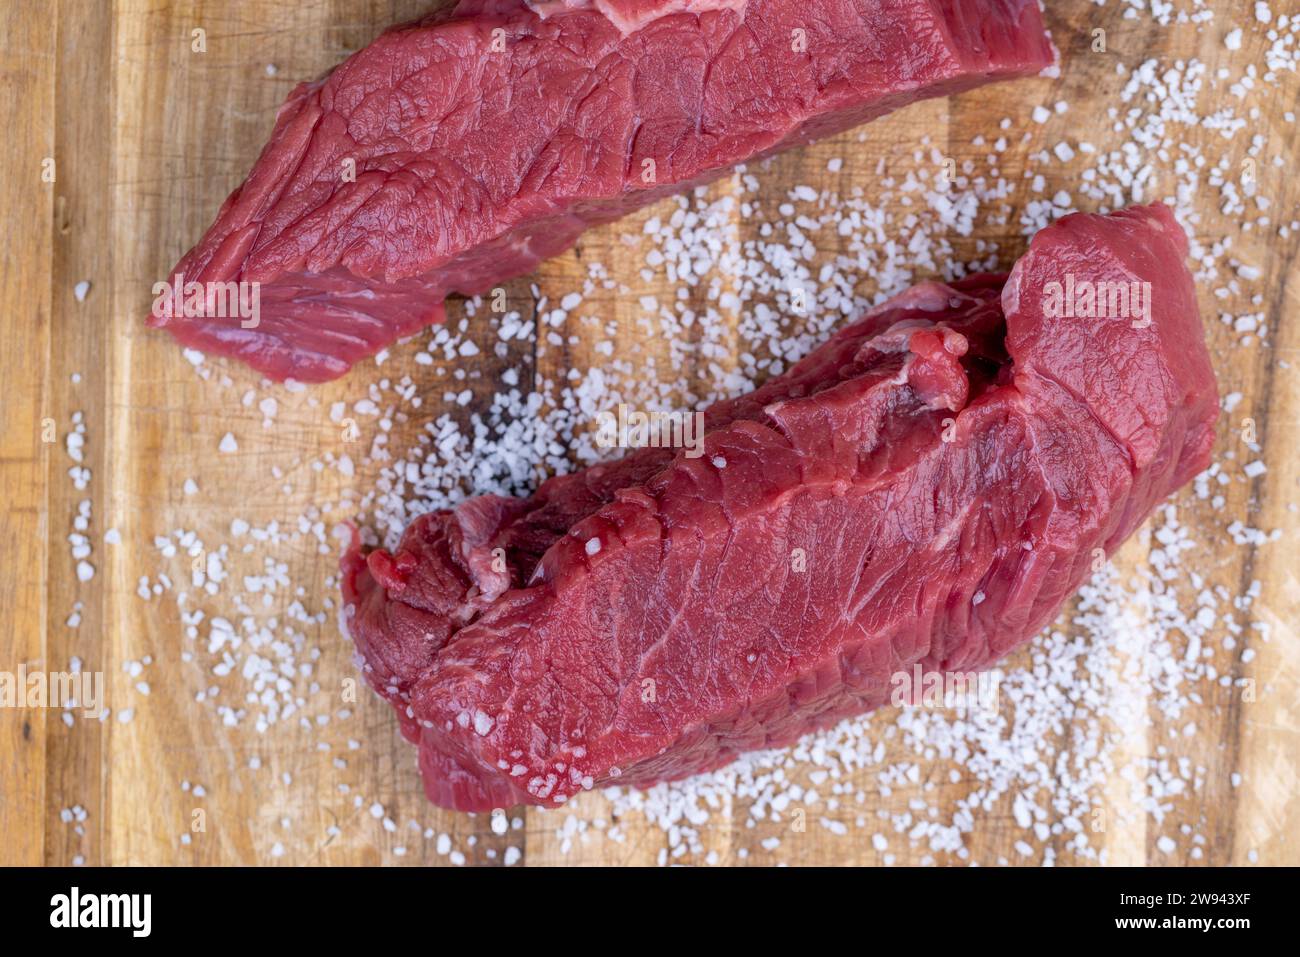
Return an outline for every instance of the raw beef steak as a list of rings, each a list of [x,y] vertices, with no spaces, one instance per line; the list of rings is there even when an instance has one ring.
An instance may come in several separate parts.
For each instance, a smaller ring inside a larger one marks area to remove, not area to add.
[[[370,683],[396,706],[406,736],[418,744],[427,794],[437,804],[472,811],[524,803],[557,805],[584,789],[614,783],[646,785],[719,767],[746,750],[775,746],[888,701],[896,673],[983,670],[1046,626],[1089,572],[1097,549],[1114,550],[1169,493],[1208,466],[1218,404],[1180,227],[1166,207],[1155,205],[1101,215],[1072,214],[1040,232],[1009,275],[980,275],[949,284],[926,282],[878,307],[754,393],[707,410],[704,456],[653,448],[547,482],[528,500],[485,496],[415,520],[395,553],[351,549],[343,561],[344,618]]]
[[[922,98],[947,95],[991,81],[1035,74],[1051,64],[1054,55],[1033,0],[554,0],[466,0],[450,11],[387,32],[320,80],[297,87],[279,113],[270,141],[243,185],[228,198],[212,227],[172,271],[149,319],[187,346],[240,358],[272,378],[322,381],[342,375],[354,362],[442,317],[441,301],[451,292],[478,294],[570,247],[583,229],[722,174],[733,165],[860,124]],[[255,318],[174,290],[182,284],[218,297],[240,282],[249,303],[256,282],[259,302]]]

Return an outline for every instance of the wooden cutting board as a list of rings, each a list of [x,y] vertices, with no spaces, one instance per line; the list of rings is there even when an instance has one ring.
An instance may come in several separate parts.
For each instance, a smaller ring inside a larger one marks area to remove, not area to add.
[[[620,822],[622,841],[563,838],[564,815],[522,811],[523,827],[498,837],[489,820],[430,809],[391,713],[364,691],[351,700],[356,674],[333,619],[302,625],[292,685],[303,705],[262,732],[250,718],[227,727],[220,708],[259,710],[240,698],[249,682],[213,673],[220,655],[189,636],[174,594],[187,586],[188,556],[163,556],[154,538],[192,531],[208,550],[232,543],[231,520],[290,523],[316,505],[327,525],[351,514],[344,490],[371,488],[378,466],[360,464],[352,480],[311,463],[347,447],[330,404],[361,400],[371,379],[409,375],[426,397],[421,416],[393,424],[393,448],[408,446],[426,420],[446,411],[446,382],[415,361],[420,342],[394,348],[388,362],[302,394],[261,387],[247,368],[212,360],[205,380],[166,336],[144,329],[151,287],[199,235],[253,161],[293,83],[319,75],[387,27],[431,6],[414,0],[122,0],[4,4],[0,122],[5,132],[3,299],[0,373],[6,386],[0,477],[6,572],[0,580],[0,670],[82,668],[106,673],[110,719],[66,724],[60,711],[0,709],[0,863],[392,863],[501,862],[511,846],[522,863],[656,863],[670,846],[664,831],[632,814]],[[1220,280],[1202,285],[1202,305],[1223,392],[1243,395],[1221,424],[1219,454],[1234,476],[1218,509],[1187,491],[1178,498],[1180,521],[1199,545],[1182,566],[1235,597],[1258,582],[1249,617],[1270,627],[1212,651],[1220,673],[1252,681],[1253,695],[1207,682],[1176,720],[1152,701],[1136,703],[1151,721],[1123,746],[1159,760],[1170,737],[1192,722],[1196,733],[1177,747],[1203,768],[1198,787],[1172,801],[1163,822],[1145,813],[1096,837],[1111,863],[1300,863],[1297,763],[1300,751],[1297,543],[1300,293],[1296,235],[1242,225],[1259,214],[1225,213],[1208,171],[1195,203],[1201,242],[1232,242]],[[1150,106],[1120,102],[1119,64],[1200,60],[1213,71],[1262,64],[1268,40],[1243,3],[1209,0],[1216,22],[1163,28],[1125,5],[1057,1],[1047,17],[1064,59],[1062,80],[1036,79],[913,106],[868,128],[776,159],[760,174],[766,195],[782,196],[796,184],[876,195],[882,173],[904,177],[918,148],[982,165],[996,136],[1011,140],[1000,161],[1012,211],[1005,224],[947,236],[959,261],[986,254],[978,242],[993,242],[1004,265],[1024,247],[1018,212],[1059,189],[1078,195],[1077,167],[1038,155],[1063,139],[1113,149],[1125,141],[1106,109]],[[937,762],[884,795],[866,770],[853,781],[864,802],[841,810],[848,836],[815,825],[794,834],[786,821],[750,827],[744,807],[713,813],[687,863],[880,863],[885,857],[851,819],[957,799],[969,789]],[[628,291],[593,293],[583,307],[617,324],[615,355],[668,353],[635,323],[639,297],[672,291],[621,238],[669,204],[585,236],[579,248],[507,287],[511,308],[533,315],[538,291],[556,302],[600,262]],[[1249,125],[1231,139],[1203,130],[1203,156],[1239,178],[1253,133],[1265,138],[1252,169],[1279,225],[1295,217],[1300,191],[1295,182],[1297,76],[1282,69],[1279,85],[1241,100],[1225,82],[1202,92],[1199,110],[1234,109]],[[480,411],[506,367],[528,359],[550,378],[599,363],[600,330],[571,323],[572,343],[553,349],[535,336],[496,356],[493,333],[473,327],[479,355],[461,360]],[[282,586],[270,599],[287,617],[294,598],[319,613],[336,554],[289,534],[275,557],[301,596]],[[972,862],[1039,862],[1056,835],[1023,857],[1009,799],[981,815],[966,842]],[[192,587],[189,607],[239,623],[237,576],[266,573],[242,563],[234,543],[227,585],[214,597]],[[91,579],[80,581],[69,541],[82,499],[90,499]],[[1149,567],[1158,539],[1135,537],[1115,560],[1121,574]],[[891,837],[891,861],[961,863],[962,859]],[[66,440],[78,412],[84,427],[85,490],[74,483]],[[1166,196],[1177,182],[1177,154],[1156,158],[1150,198]],[[1257,313],[1269,332],[1261,346],[1216,319]],[[1228,540],[1225,515],[1277,535],[1258,546]],[[1188,839],[1167,852],[1158,838],[1185,826],[1204,839],[1198,860]],[[136,592],[168,568],[175,588],[145,600]],[[278,397],[270,427],[247,390]],[[1231,276],[1232,257],[1263,270],[1249,283]],[[1070,109],[1038,124],[1033,108],[1062,100]],[[703,362],[683,370],[705,392],[711,375]],[[1243,463],[1257,458],[1268,471],[1242,479]],[[736,219],[737,236],[753,239],[756,223]],[[1224,43],[1232,26],[1244,28],[1238,51]],[[420,833],[447,834],[454,856]],[[218,452],[224,434],[237,438],[237,452]],[[1112,781],[1098,801],[1127,787]],[[761,842],[782,836],[779,855]],[[601,814],[596,795],[583,815]]]

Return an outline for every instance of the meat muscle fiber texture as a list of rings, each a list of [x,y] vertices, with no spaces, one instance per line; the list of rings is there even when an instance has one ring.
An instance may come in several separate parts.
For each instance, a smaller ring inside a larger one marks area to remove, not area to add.
[[[413,521],[395,554],[352,547],[343,560],[344,619],[371,685],[395,705],[406,737],[417,743],[427,794],[437,804],[473,812],[520,803],[558,805],[583,789],[614,783],[644,786],[722,766],[744,751],[777,745],[887,702],[898,672],[966,672],[986,669],[1048,624],[1091,569],[1096,549],[1114,550],[1163,498],[1208,466],[1219,404],[1185,256],[1187,240],[1166,206],[1155,205],[1101,215],[1073,214],[1039,232],[1011,273],[916,285],[848,326],[786,373],[748,395],[707,409],[704,456],[654,448],[545,482],[530,499],[482,496]]]
[[[951,94],[995,80],[1037,74],[1054,61],[1036,0],[573,0],[526,4],[520,0],[465,0],[449,11],[388,31],[319,81],[298,85],[279,112],[271,138],[244,183],[227,199],[212,227],[169,274],[211,292],[257,282],[260,301],[256,322],[165,293],[156,300],[149,324],[167,328],[182,345],[241,359],[275,380],[323,381],[344,374],[355,362],[442,318],[441,302],[450,293],[478,294],[570,247],[583,229],[722,174],[731,166],[861,124],[920,99]]]

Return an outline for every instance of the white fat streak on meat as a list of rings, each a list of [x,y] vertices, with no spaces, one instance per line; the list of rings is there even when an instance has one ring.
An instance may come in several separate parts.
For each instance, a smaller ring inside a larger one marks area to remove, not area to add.
[[[715,11],[728,10],[742,15],[749,0],[526,0],[529,7],[543,19],[578,11],[595,11],[606,17],[625,36],[635,32],[656,21],[670,15],[685,13],[698,15]]]

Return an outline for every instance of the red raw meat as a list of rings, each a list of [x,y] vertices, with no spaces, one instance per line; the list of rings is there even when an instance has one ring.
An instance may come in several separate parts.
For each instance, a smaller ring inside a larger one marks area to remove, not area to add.
[[[1054,61],[1036,0],[550,0],[531,8],[520,0],[465,0],[452,11],[390,30],[320,80],[298,86],[280,111],[271,139],[246,180],[227,200],[210,230],[168,275],[210,287],[259,283],[259,324],[185,312],[159,299],[149,324],[167,328],[182,345],[240,358],[275,380],[325,381],[345,373],[353,363],[441,318],[441,301],[451,292],[478,294],[570,247],[585,228],[720,175],[734,165],[867,122],[919,99],[955,93],[992,81],[1038,73]]]
[[[892,676],[918,665],[927,673],[984,670],[1047,625],[1090,571],[1095,549],[1114,550],[1162,499],[1208,466],[1219,406],[1180,229],[1167,207],[1156,205],[1100,215],[1072,214],[1040,232],[1009,275],[982,275],[949,284],[926,282],[878,307],[756,393],[708,409],[704,457],[654,448],[547,482],[528,500],[485,496],[415,520],[395,554],[352,548],[343,561],[344,617],[370,683],[396,706],[406,736],[418,745],[427,794],[437,804],[473,812],[520,803],[557,805],[585,788],[617,783],[642,786],[720,767],[747,750],[779,745],[888,701]],[[1102,302],[1113,317],[1129,283],[1149,283],[1126,318],[1085,318]]]

